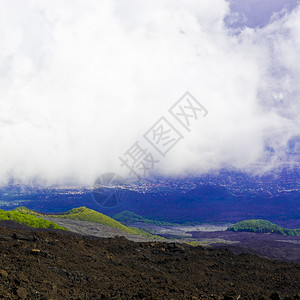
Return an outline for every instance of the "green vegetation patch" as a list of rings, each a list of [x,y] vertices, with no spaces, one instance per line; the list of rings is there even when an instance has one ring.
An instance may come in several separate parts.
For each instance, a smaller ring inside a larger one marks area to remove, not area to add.
[[[0,219],[1,221],[10,220],[18,223],[21,224],[36,228],[49,228],[54,229],[67,230],[67,229],[47,220],[40,218],[36,216],[19,212],[14,210],[10,211],[5,211],[0,209]]]
[[[87,208],[85,207],[77,207],[79,208],[74,208],[64,213],[51,215],[47,214],[46,216],[55,218],[69,219],[81,221],[86,221],[94,223],[97,223],[115,228],[127,233],[132,234],[136,234],[151,238],[159,239],[163,239],[162,237],[149,233],[141,229],[133,227],[126,226],[115,220],[103,214]],[[19,207],[15,209],[22,213],[35,215],[38,216],[45,216],[42,214],[29,209],[25,207]]]
[[[114,215],[113,218],[114,219],[122,223],[127,224],[132,224],[139,223],[150,224],[160,226],[167,226],[178,225],[176,224],[163,221],[156,220],[150,219],[145,218],[133,212],[127,210],[120,213]]]
[[[246,232],[267,233],[273,233],[285,235],[290,236],[295,236],[300,235],[300,229],[289,229],[283,228],[273,223],[266,220],[256,219],[252,220],[247,220],[239,222],[231,226],[226,230],[230,231],[239,232],[245,231]]]

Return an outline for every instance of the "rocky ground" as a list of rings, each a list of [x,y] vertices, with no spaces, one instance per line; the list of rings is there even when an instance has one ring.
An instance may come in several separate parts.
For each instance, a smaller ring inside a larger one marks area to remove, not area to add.
[[[288,261],[300,264],[300,236],[286,236],[278,234],[267,234],[247,232],[233,232],[229,231],[209,232],[202,232],[198,231],[196,232],[191,232],[194,239],[200,242],[207,240],[213,241],[213,239],[217,239],[226,241],[226,247],[235,253],[240,253],[244,252],[252,254],[256,254],[263,257]],[[223,247],[222,243],[221,243],[216,240],[216,242],[209,242],[214,247]]]
[[[78,234],[55,231],[41,230],[34,230],[9,222],[3,222],[0,226],[0,298],[5,299],[141,299],[272,299],[300,299],[300,264],[264,259],[254,255],[246,254],[235,255],[231,252],[224,249],[215,249],[190,246],[176,243],[148,242],[132,242],[123,237],[117,238],[99,238],[83,236]]]
[[[224,226],[222,231],[215,231],[216,229],[220,230],[220,226],[182,226],[178,227],[174,226],[153,226],[147,227],[156,233],[167,238],[165,242],[177,242],[181,243],[190,242],[194,245],[198,244],[204,246],[225,247],[238,254],[246,252],[268,258],[300,263],[300,236],[285,236],[277,234],[266,234],[246,232],[240,232],[224,231]],[[84,235],[89,235],[99,237],[108,237],[123,236],[127,239],[138,242],[155,241],[153,238],[146,238],[142,236],[126,233],[118,229],[106,226],[101,224],[75,220],[43,217],[46,219],[66,228],[72,232]],[[201,230],[194,231],[196,228]]]
[[[97,223],[67,219],[62,219],[50,217],[42,217],[45,219],[54,222],[59,225],[73,232],[78,234],[106,238],[118,236],[123,236],[127,239],[138,242],[149,241],[154,241],[155,239],[144,237],[140,235],[132,234],[127,233],[116,228],[111,227]]]

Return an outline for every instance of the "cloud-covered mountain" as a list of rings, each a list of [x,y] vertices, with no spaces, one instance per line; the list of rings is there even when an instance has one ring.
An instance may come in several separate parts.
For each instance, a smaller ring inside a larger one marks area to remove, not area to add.
[[[299,140],[300,74],[299,56],[300,50],[300,8],[292,0],[280,7],[276,6],[273,14],[269,1],[264,2],[268,10],[268,17],[263,18],[263,26],[256,27],[256,23],[250,21],[255,11],[264,11],[264,4],[255,5],[249,0],[247,6],[223,0],[129,1],[95,1],[91,0],[63,1],[0,1],[0,184],[5,185],[11,177],[27,182],[34,178],[46,183],[63,183],[71,181],[90,185],[99,174],[109,171],[124,173],[119,159],[162,116],[170,118],[168,109],[188,90],[208,112],[207,116],[194,123],[192,130],[188,132],[173,120],[173,124],[184,138],[165,157],[155,156],[160,162],[154,170],[161,174],[199,174],[226,167],[232,167],[248,171],[268,170],[286,161],[292,165],[299,163],[299,155],[290,155],[289,148],[294,140]],[[148,151],[156,152],[152,146],[147,145]],[[238,23],[233,27],[234,17],[238,17]]]

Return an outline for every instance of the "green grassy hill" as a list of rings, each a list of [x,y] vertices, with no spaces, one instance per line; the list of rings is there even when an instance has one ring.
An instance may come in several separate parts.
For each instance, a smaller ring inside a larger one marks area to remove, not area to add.
[[[49,214],[45,215],[49,217],[67,219],[92,222],[93,223],[97,223],[115,228],[119,229],[124,232],[132,234],[136,234],[141,235],[145,237],[149,237],[154,238],[161,239],[163,238],[149,233],[141,229],[133,227],[126,226],[115,220],[103,214],[87,208],[85,207],[77,207],[79,208],[74,208],[66,212],[59,214],[49,215]],[[36,212],[25,207],[19,207],[15,209],[15,210],[21,213],[34,215],[39,216],[45,216],[43,214]]]
[[[285,235],[289,236],[293,236],[300,235],[300,229],[286,229],[268,221],[259,219],[255,220],[247,220],[239,222],[231,226],[226,230],[230,231],[239,232],[244,231],[248,232],[267,233],[273,233]]]
[[[163,221],[154,220],[145,218],[133,212],[127,210],[120,213],[114,215],[112,218],[124,224],[131,224],[140,223],[156,225],[162,225],[169,226],[176,225],[176,224]]]
[[[9,220],[17,222],[17,223],[25,225],[36,228],[48,228],[55,229],[68,230],[54,223],[49,221],[30,214],[25,214],[14,210],[12,211],[5,211],[0,209],[0,221],[4,221]]]

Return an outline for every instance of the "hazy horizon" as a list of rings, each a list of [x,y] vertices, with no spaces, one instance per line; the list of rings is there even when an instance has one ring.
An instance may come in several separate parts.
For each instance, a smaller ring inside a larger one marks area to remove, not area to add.
[[[152,172],[161,175],[199,175],[226,168],[255,173],[269,171],[283,164],[300,166],[300,66],[298,62],[300,50],[300,6],[298,1],[236,1],[215,0],[163,1],[91,1],[18,1],[0,1],[0,180],[0,185],[5,185],[11,177],[28,183],[33,179],[52,184],[61,184],[71,181],[91,185],[99,175],[108,171],[126,175],[127,170],[119,159],[138,140],[156,162]],[[164,156],[143,137],[161,117],[165,118],[181,139]],[[189,131],[169,113],[169,109],[188,91],[207,112],[192,123]]]

